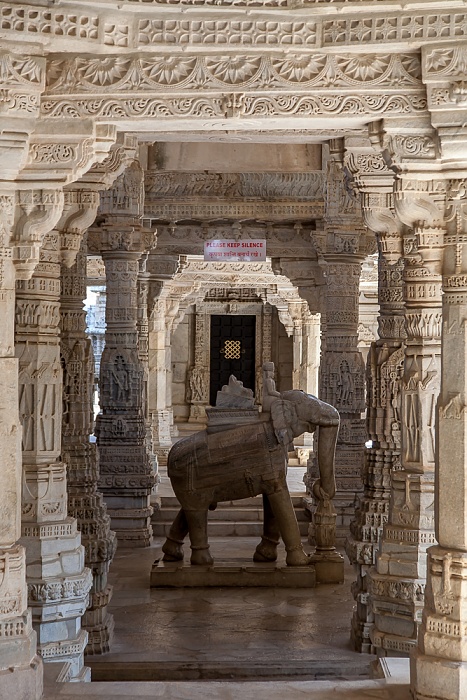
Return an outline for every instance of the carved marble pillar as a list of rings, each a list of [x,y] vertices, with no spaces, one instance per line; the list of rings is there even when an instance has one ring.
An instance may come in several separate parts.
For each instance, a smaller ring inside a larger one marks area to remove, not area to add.
[[[423,606],[426,572],[426,549],[435,542],[434,517],[435,422],[440,380],[441,326],[441,264],[442,260],[444,189],[442,183],[401,179],[396,182],[395,199],[396,215],[408,227],[404,234],[405,267],[403,275],[406,337],[401,391],[401,461],[403,469],[392,472],[392,486],[388,522],[385,526],[375,569],[370,572],[369,591],[375,620],[371,635],[372,642],[379,655],[407,655],[415,645]]]
[[[148,406],[152,440],[152,448],[160,466],[166,465],[168,453],[172,445],[173,413],[171,409],[171,393],[168,397],[168,390],[170,355],[170,332],[168,328],[169,312],[171,307],[166,294],[168,282],[173,279],[180,267],[179,256],[157,255],[157,249],[148,256],[147,269],[149,274],[148,315],[148,364],[149,368],[148,383]]]
[[[152,426],[152,422],[150,418],[148,394],[149,374],[149,333],[148,300],[151,274],[147,271],[147,255],[143,255],[139,262],[138,287],[137,326],[138,336],[138,353],[143,369],[143,399],[142,403],[143,411],[146,427],[146,443],[156,481],[157,482],[158,463],[156,454],[153,451]]]
[[[167,462],[167,457],[172,445],[171,426],[171,417],[167,405],[168,357],[167,353],[166,300],[159,298],[154,304],[149,327],[149,364],[150,368],[149,387],[149,406],[151,420],[153,448],[158,460],[159,464],[165,466]]]
[[[292,389],[300,389],[301,371],[302,354],[303,328],[301,318],[299,319],[294,319],[293,326],[293,343],[292,354],[293,358],[292,375]]]
[[[143,409],[143,389],[144,369],[138,354],[137,313],[137,286],[140,252],[136,241],[135,250],[130,244],[134,231],[125,231],[119,226],[115,232],[108,231],[109,239],[122,234],[127,235],[127,243],[123,249],[110,247],[101,251],[106,271],[106,288],[107,292],[105,348],[102,356],[100,378],[101,396],[100,401],[101,411],[96,420],[96,434],[100,457],[100,484],[118,540],[122,545],[149,546],[153,532],[149,521],[152,511],[148,498],[155,480],[147,449],[145,419]]]
[[[437,409],[438,416],[435,515],[437,544],[428,549],[425,603],[417,648],[411,657],[411,682],[413,695],[416,700],[448,700],[464,697],[467,669],[467,655],[465,645],[465,628],[467,620],[467,548],[466,525],[467,521],[466,436],[467,346],[466,342],[467,300],[467,180],[463,179],[447,181],[447,200],[446,233],[444,239],[442,318],[443,326],[440,400]]]
[[[352,620],[351,636],[354,647],[360,652],[375,652],[369,635],[375,621],[368,589],[369,572],[375,563],[383,528],[388,519],[392,470],[400,469],[401,425],[401,386],[404,356],[405,325],[403,295],[402,227],[394,212],[394,172],[390,170],[382,155],[374,151],[367,139],[350,137],[345,140],[346,150],[344,165],[361,195],[363,217],[370,230],[374,231],[378,240],[378,299],[380,310],[378,321],[378,339],[371,344],[367,360],[366,425],[367,437],[371,442],[364,455],[363,480],[364,491],[357,504],[355,517],[350,526],[351,534],[346,543],[346,552],[358,575],[352,589],[357,605]]]
[[[366,426],[368,438],[373,445],[365,450],[363,474],[364,491],[358,502],[354,519],[350,526],[351,534],[346,543],[346,551],[350,561],[355,565],[357,577],[352,589],[357,605],[352,621],[351,636],[354,647],[359,651],[367,653],[375,651],[370,639],[370,633],[374,620],[368,593],[368,572],[375,563],[383,528],[388,519],[392,471],[400,468],[401,420],[401,385],[404,357],[404,341],[405,335],[402,279],[404,264],[402,260],[391,265],[380,253],[379,262],[378,291],[380,314],[378,319],[379,339],[371,344],[367,365],[367,411]]]
[[[154,482],[154,475],[147,449],[145,420],[143,408],[143,390],[144,370],[138,352],[138,336],[137,325],[139,260],[154,244],[154,235],[144,232],[140,222],[143,204],[143,189],[142,172],[138,163],[134,162],[115,182],[113,188],[101,194],[100,210],[103,220],[100,228],[92,231],[92,248],[100,251],[105,265],[107,293],[105,347],[101,360],[100,377],[101,394],[100,399],[101,411],[97,417],[95,430],[100,457],[100,489],[103,493],[111,520],[112,529],[116,531],[119,544],[140,547],[148,546],[151,542],[152,532],[150,521],[152,510],[149,499]]]
[[[332,404],[340,411],[341,422],[336,453],[336,476],[337,492],[334,501],[337,512],[337,533],[342,541],[348,536],[350,521],[354,514],[354,502],[363,487],[361,474],[365,439],[364,421],[361,416],[365,408],[364,395],[364,365],[362,356],[358,349],[358,324],[359,286],[362,262],[376,246],[374,235],[368,232],[363,222],[361,200],[357,193],[350,188],[343,168],[344,144],[342,138],[331,142],[330,159],[327,165],[327,184],[325,204],[324,226],[318,226],[313,235],[313,242],[319,253],[325,281],[325,290],[322,295],[323,303],[323,336],[320,372],[320,398]],[[317,474],[314,459],[308,477],[309,487]]]
[[[84,552],[76,520],[67,514],[67,491],[66,464],[62,461],[61,444],[63,382],[60,355],[59,323],[60,319],[60,243],[58,231],[53,231],[44,237],[40,255],[40,261],[31,279],[17,281],[16,306],[16,355],[19,360],[19,407],[23,430],[22,543],[26,550],[28,592],[33,621],[38,637],[38,649],[45,662],[68,662],[67,676],[73,680],[90,680],[90,674],[83,661],[88,634],[81,626],[81,618],[88,604],[88,595],[92,582],[91,571],[84,565]]]
[[[301,367],[300,386],[305,392],[316,396],[318,393],[318,378],[320,359],[320,314],[311,314],[307,311],[302,326],[302,348]]]
[[[189,422],[206,422],[206,416],[205,410],[209,403],[209,388],[210,384],[209,371],[210,324],[210,316],[205,312],[203,305],[197,306],[195,315],[194,364],[189,373],[190,399],[190,413]]]
[[[83,302],[86,296],[86,258],[87,244],[84,238],[74,264],[70,267],[61,266],[61,329],[60,346],[63,375],[62,455],[67,464],[69,514],[76,518],[85,550],[85,562],[92,572],[92,585],[88,606],[81,623],[88,633],[87,654],[108,652],[113,629],[113,617],[108,611],[112,590],[107,581],[108,571],[116,549],[115,533],[110,530],[110,520],[102,495],[97,489],[99,469],[96,445],[88,441],[93,429],[93,415],[92,398],[94,383],[94,362],[91,342],[86,333],[86,313],[83,307]]]
[[[37,637],[32,625],[31,610],[28,606],[28,592],[26,582],[26,563],[25,548],[19,541],[21,534],[21,475],[22,471],[21,440],[22,433],[18,408],[19,383],[18,378],[18,361],[15,355],[14,329],[15,317],[15,273],[11,236],[14,223],[17,192],[3,187],[0,191],[0,325],[0,391],[2,398],[0,409],[0,449],[2,457],[2,467],[0,471],[0,685],[6,697],[37,700],[42,696],[42,660],[37,654]],[[0,154],[2,158],[11,154],[11,142],[4,143],[2,138],[0,142]]]
[[[326,321],[326,333],[320,368],[319,397],[337,408],[341,417],[341,424],[336,451],[336,481],[337,489],[334,503],[337,513],[337,535],[342,541],[348,534],[350,521],[354,514],[355,496],[362,491],[361,472],[365,439],[364,421],[361,416],[365,406],[364,399],[364,366],[362,356],[358,349],[358,313],[359,285],[362,257],[357,254],[353,255],[326,255],[326,280],[327,288],[324,297],[324,314]],[[316,477],[316,466],[314,461],[308,476],[309,487]]]

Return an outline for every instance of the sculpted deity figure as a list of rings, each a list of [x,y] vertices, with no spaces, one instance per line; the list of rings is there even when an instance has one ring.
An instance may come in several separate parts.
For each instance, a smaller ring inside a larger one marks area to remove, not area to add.
[[[280,392],[277,392],[274,377],[274,362],[267,362],[263,364],[263,381],[262,404],[263,412],[271,412],[271,405],[273,401],[281,396]]]
[[[126,401],[128,398],[129,380],[127,367],[126,369],[124,359],[120,354],[115,358],[114,367],[112,371],[113,389],[113,397],[117,402]]]
[[[340,367],[339,390],[338,400],[342,404],[352,405],[354,393],[354,382],[352,374],[350,370],[349,364],[346,360],[342,360]]]
[[[194,367],[191,372],[190,379],[191,401],[202,401],[204,397],[204,372],[202,368]]]

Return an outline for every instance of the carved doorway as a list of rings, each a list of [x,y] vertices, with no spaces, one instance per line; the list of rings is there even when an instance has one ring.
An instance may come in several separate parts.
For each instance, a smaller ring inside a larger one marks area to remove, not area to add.
[[[210,373],[210,405],[215,406],[217,392],[227,383],[231,374],[235,375],[237,379],[243,382],[244,386],[255,391],[255,353],[256,331],[256,315],[211,315]]]

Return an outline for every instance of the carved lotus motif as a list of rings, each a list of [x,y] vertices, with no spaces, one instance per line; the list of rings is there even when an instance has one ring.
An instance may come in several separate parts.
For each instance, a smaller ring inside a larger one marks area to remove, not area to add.
[[[100,58],[88,60],[78,67],[77,73],[83,81],[96,86],[105,86],[114,85],[122,80],[127,73],[132,62],[125,58],[118,57],[116,58]]]
[[[11,66],[14,71],[21,80],[33,83],[40,83],[42,79],[42,72],[41,67],[37,60],[32,58],[24,58],[16,57],[14,58],[10,58]],[[4,57],[2,61],[6,62],[6,57]]]
[[[206,59],[205,65],[210,74],[219,81],[231,85],[240,85],[246,83],[257,75],[262,65],[262,61],[261,57],[228,56],[221,59]]]
[[[178,84],[184,81],[192,74],[197,63],[196,57],[184,58],[173,56],[167,56],[156,60],[148,61],[142,61],[141,66],[143,73],[151,80],[159,84],[168,86]]]
[[[387,57],[383,57],[373,54],[366,54],[364,55],[340,58],[336,61],[339,68],[346,77],[356,81],[362,81],[375,80],[383,75],[389,66],[389,61]]]
[[[445,49],[436,49],[432,51],[428,52],[426,59],[426,65],[429,71],[434,72],[438,72],[443,71],[446,67],[450,65],[453,60],[454,56],[454,51],[450,47]]]
[[[316,54],[311,56],[302,55],[290,56],[285,59],[272,61],[272,66],[275,73],[281,78],[291,82],[298,82],[300,83],[307,82],[313,79],[322,71],[326,64],[326,56],[322,54]]]

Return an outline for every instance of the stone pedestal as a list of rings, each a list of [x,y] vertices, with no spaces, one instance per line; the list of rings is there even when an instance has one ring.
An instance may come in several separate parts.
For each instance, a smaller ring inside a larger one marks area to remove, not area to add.
[[[152,567],[150,582],[151,588],[164,588],[225,587],[231,588],[244,587],[292,588],[313,588],[319,580],[315,571],[315,567],[311,565],[300,567],[281,566],[274,563],[257,564],[253,563],[239,565],[238,561],[232,562],[227,561],[218,561],[210,566],[193,566],[188,563],[180,562],[171,563],[156,561]]]

